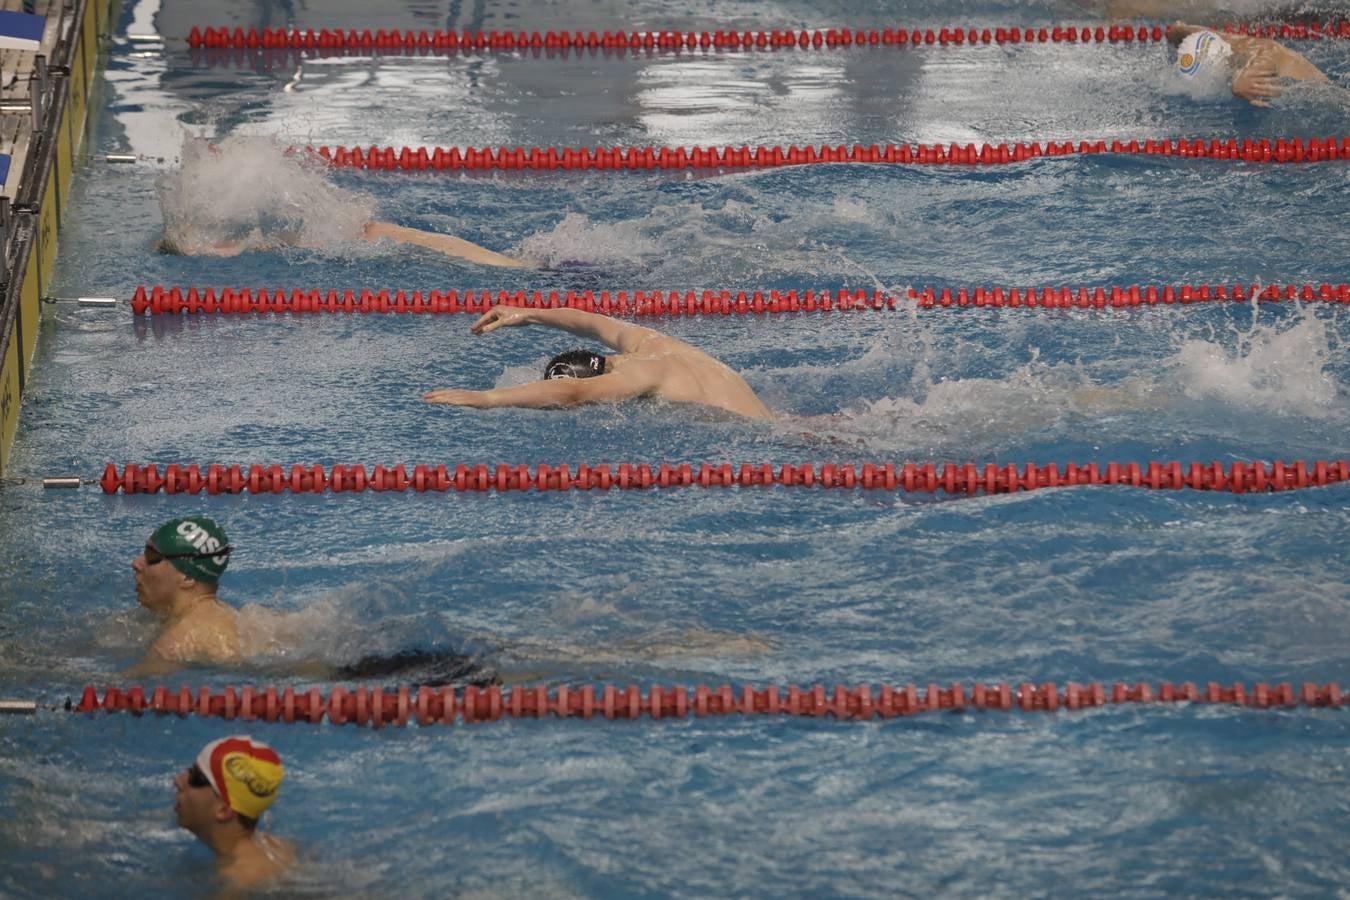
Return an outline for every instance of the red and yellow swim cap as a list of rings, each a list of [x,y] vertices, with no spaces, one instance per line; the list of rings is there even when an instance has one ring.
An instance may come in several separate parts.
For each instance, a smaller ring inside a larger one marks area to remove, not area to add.
[[[238,814],[254,819],[259,818],[273,802],[284,776],[284,769],[278,754],[267,745],[242,735],[236,735],[214,741],[205,746],[195,760],[199,768],[225,803]]]

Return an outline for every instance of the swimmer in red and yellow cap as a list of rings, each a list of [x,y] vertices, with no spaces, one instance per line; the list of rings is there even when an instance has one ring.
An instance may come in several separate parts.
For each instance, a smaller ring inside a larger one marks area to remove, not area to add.
[[[258,831],[258,820],[276,799],[285,771],[278,753],[264,743],[239,735],[216,740],[203,747],[194,764],[174,777],[176,793],[175,809],[178,825],[194,834],[215,853],[220,876],[237,887],[256,885],[281,873],[294,862],[294,848],[286,841]]]

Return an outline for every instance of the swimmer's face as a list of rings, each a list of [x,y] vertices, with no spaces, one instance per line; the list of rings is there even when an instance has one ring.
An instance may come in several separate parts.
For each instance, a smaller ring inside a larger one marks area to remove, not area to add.
[[[144,550],[131,563],[135,579],[137,598],[140,605],[157,612],[167,612],[184,577],[168,560],[162,559],[153,563],[147,562],[147,554]],[[153,547],[147,541],[147,549],[153,551]]]
[[[194,763],[186,769],[181,770],[174,776],[175,800],[174,808],[178,826],[200,836],[209,824],[217,817],[217,811],[224,804]]]

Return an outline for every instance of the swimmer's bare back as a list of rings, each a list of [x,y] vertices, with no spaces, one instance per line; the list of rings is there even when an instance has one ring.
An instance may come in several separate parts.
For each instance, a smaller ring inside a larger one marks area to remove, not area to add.
[[[640,370],[646,370],[643,377],[659,385],[652,394],[671,402],[693,403],[725,410],[748,418],[764,420],[775,418],[741,376],[719,360],[681,341],[652,331],[649,337],[641,342],[638,349],[612,358],[606,371],[628,377]]]
[[[606,359],[605,374],[587,378],[544,380],[514,387],[481,391],[445,389],[428,392],[423,398],[428,402],[483,408],[512,407],[553,408],[619,401],[646,396],[716,408],[754,419],[771,419],[773,415],[741,377],[723,363],[692,346],[648,328],[621,322],[608,316],[568,309],[525,309],[501,306],[492,308],[470,327],[474,334],[487,334],[501,327],[537,324],[601,342],[620,353]]]
[[[187,614],[163,623],[142,660],[123,673],[129,677],[152,677],[168,674],[186,665],[224,664],[238,662],[241,658],[241,645],[236,623],[236,611],[223,601],[211,597],[192,607]]]

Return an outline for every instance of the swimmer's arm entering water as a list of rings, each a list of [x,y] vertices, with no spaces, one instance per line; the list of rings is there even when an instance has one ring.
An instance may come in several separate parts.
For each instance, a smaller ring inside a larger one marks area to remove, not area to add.
[[[530,408],[566,408],[590,404],[618,402],[654,393],[660,385],[658,379],[652,377],[648,367],[637,367],[620,373],[613,373],[582,379],[569,378],[546,380],[513,387],[480,391],[457,389],[434,390],[424,395],[425,402],[485,409],[505,407]]]
[[[1277,63],[1270,54],[1259,53],[1254,55],[1240,71],[1234,76],[1231,87],[1233,95],[1254,105],[1262,107],[1271,107],[1270,100],[1280,97],[1282,90],[1278,80],[1279,76]]]
[[[495,252],[452,235],[438,234],[379,221],[370,221],[363,227],[363,239],[374,241],[384,238],[400,243],[416,245],[448,255],[485,265],[520,268],[529,267],[529,263]]]
[[[651,329],[623,322],[609,316],[571,309],[533,309],[498,306],[491,309],[473,324],[470,329],[473,334],[487,334],[500,327],[536,324],[561,330],[580,337],[597,340],[622,353],[638,352],[644,342],[654,336],[667,337]]]

